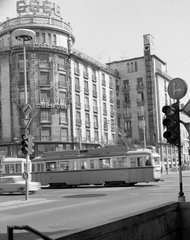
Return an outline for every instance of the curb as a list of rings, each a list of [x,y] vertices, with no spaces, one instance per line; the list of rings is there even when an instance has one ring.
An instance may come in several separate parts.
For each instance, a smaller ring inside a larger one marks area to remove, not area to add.
[[[47,201],[49,200],[43,199],[29,199],[27,200],[19,200],[11,201],[0,203],[0,210],[2,210],[8,208],[20,206],[24,206],[29,205],[40,203]]]

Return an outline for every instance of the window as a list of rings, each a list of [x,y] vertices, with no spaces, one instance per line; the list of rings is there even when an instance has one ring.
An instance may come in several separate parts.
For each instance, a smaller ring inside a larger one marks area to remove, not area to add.
[[[50,113],[50,109],[41,109],[41,122],[46,122],[44,123],[49,122],[50,122],[50,117],[51,117]]]
[[[60,117],[61,123],[64,122],[62,123],[67,123],[67,110],[63,109],[61,109],[60,112]]]
[[[41,132],[41,141],[50,141],[51,137],[51,131],[50,133],[51,129],[46,127],[42,127]]]
[[[74,62],[74,72],[78,74],[79,72],[79,63],[75,61]]]
[[[90,141],[90,130],[86,130],[86,140],[89,141]]]
[[[50,101],[50,91],[48,90],[41,90],[40,96],[40,100],[41,102],[45,102],[49,103]]]
[[[18,56],[18,68],[20,69],[24,69],[24,56],[23,55],[24,54]],[[28,54],[26,54],[26,67],[29,67],[28,56]]]
[[[138,108],[138,112],[140,116],[144,116],[145,115],[145,111],[144,106],[138,106],[137,110]]]
[[[80,83],[79,78],[75,77],[75,85],[80,86]]]
[[[67,141],[68,139],[68,129],[64,128],[61,128],[60,134],[61,134],[60,138],[61,136],[61,141]]]
[[[24,91],[25,90],[19,92],[19,103],[22,105],[26,104],[25,103],[25,92]],[[29,91],[27,91],[27,102],[30,102],[29,93]]]
[[[96,84],[93,84],[93,92],[96,92],[97,90]]]
[[[49,67],[49,56],[46,54],[40,54],[39,57],[39,66],[42,67]]]
[[[66,79],[66,75],[64,74],[59,74],[58,79],[59,83],[59,87],[66,87],[67,85]]]
[[[104,138],[106,143],[108,143],[108,133],[104,133]]]
[[[50,83],[49,76],[49,72],[40,72],[40,85],[43,86],[47,86],[48,85],[49,87]]]
[[[19,86],[24,86],[25,84],[24,76],[24,72],[20,72],[19,75],[19,84],[18,82]],[[27,85],[31,85],[29,83],[28,75],[28,72],[26,72]]]
[[[93,99],[93,106],[96,107],[97,107],[97,100],[95,99]]]
[[[125,121],[124,125],[125,123],[125,128],[126,130],[130,130],[131,128],[131,121]]]
[[[51,44],[51,34],[49,32],[47,38],[47,43],[50,44]]]
[[[53,38],[53,45],[56,45],[56,35],[54,33]]]
[[[43,45],[46,41],[45,40],[45,33],[42,33],[42,43]]]
[[[137,78],[137,86],[139,87],[143,87],[143,78]]]
[[[125,103],[131,102],[130,101],[130,94],[129,93],[125,93],[124,99]]]
[[[59,57],[59,69],[65,69],[66,68],[65,65],[66,67],[65,58]]]
[[[123,81],[124,89],[127,89],[129,86],[129,80],[125,80]]]
[[[79,103],[80,103],[80,95],[77,95],[76,93],[76,102]]]
[[[36,32],[36,43],[40,43],[39,32]]]
[[[76,114],[76,119],[81,121],[81,113],[77,111]]]
[[[99,135],[98,131],[96,131],[94,132],[95,140],[95,141],[99,141]]]
[[[107,108],[106,103],[103,103],[103,112],[106,113],[107,112]]]
[[[98,116],[96,115],[94,115],[94,126],[97,127],[98,127]]]
[[[135,63],[135,70],[137,73],[138,70],[138,66],[136,61]]]
[[[66,102],[67,99],[67,95],[66,92],[59,91],[61,92],[59,92],[60,104],[67,104],[67,100]]]
[[[88,77],[88,70],[87,66],[83,66],[83,71],[84,77]]]
[[[128,62],[127,65],[127,72],[130,72],[130,66]]]

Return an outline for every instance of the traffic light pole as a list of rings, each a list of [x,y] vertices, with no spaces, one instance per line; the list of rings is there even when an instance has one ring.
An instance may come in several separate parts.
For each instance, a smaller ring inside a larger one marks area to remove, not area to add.
[[[181,142],[180,127],[180,117],[179,110],[180,112],[179,107],[179,100],[177,100],[177,105],[179,117],[178,115],[179,122],[178,120],[178,129],[179,133],[178,144],[177,148],[178,146],[178,153],[179,169],[179,192],[178,201],[180,202],[184,202],[185,200],[185,198],[183,190],[182,175],[181,157]]]

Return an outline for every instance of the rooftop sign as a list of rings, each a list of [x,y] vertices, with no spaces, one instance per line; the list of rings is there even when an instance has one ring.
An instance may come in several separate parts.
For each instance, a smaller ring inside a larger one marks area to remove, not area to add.
[[[21,1],[17,1],[17,13],[20,15],[41,15],[56,16],[60,18],[60,6],[47,0],[43,1],[44,0],[19,0]]]

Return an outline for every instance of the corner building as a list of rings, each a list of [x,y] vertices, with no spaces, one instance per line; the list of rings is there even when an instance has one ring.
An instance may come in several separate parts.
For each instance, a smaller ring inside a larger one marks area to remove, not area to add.
[[[17,1],[17,9],[18,17],[12,19],[8,19],[4,22],[0,24],[0,83],[1,101],[0,150],[7,156],[20,156],[20,137],[25,131],[26,124],[29,124],[30,134],[34,136],[35,142],[35,156],[41,155],[45,151],[55,151],[82,148],[90,148],[98,147],[103,144],[114,144],[116,139],[115,132],[115,83],[119,76],[115,74],[115,71],[110,71],[108,67],[74,49],[73,45],[75,41],[70,24],[63,21],[60,14],[60,8],[56,4],[45,1],[34,1],[30,0],[29,6],[27,1]],[[26,42],[26,65],[28,106],[25,106],[24,75],[24,66],[23,43],[12,37],[12,32],[17,29],[29,29],[35,31],[35,39]],[[29,120],[24,122],[25,114],[29,109]]]

